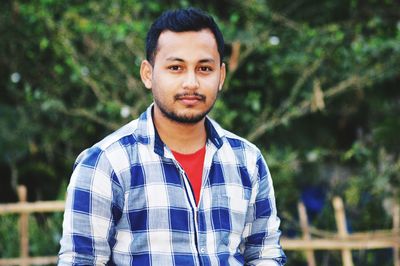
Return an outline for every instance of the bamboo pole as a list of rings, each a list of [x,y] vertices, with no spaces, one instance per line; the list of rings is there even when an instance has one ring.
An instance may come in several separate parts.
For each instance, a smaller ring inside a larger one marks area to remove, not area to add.
[[[393,200],[394,203],[393,206],[393,233],[395,241],[394,245],[393,246],[393,256],[394,266],[400,266],[400,256],[399,252],[400,244],[400,239],[399,235],[400,231],[400,207],[396,199]]]
[[[56,264],[58,259],[58,257],[54,256],[49,256],[47,257],[40,257],[20,258],[11,258],[3,259],[5,258],[0,259],[0,266],[5,266],[24,265],[41,265]]]
[[[304,241],[308,241],[311,240],[311,236],[308,223],[308,219],[305,206],[302,202],[298,202],[298,209],[300,220],[300,225],[302,230],[303,238]],[[315,258],[313,249],[306,249],[305,252],[308,265],[309,266],[316,266]]]
[[[26,213],[41,212],[39,213],[52,212],[63,211],[65,206],[65,202],[63,201],[38,201],[36,202],[24,202],[14,203],[0,204],[0,215],[6,214],[17,213]]]
[[[20,216],[19,224],[20,242],[20,257],[24,259],[28,258],[29,256],[29,214],[25,213],[21,213]],[[22,186],[18,186],[17,193],[18,193],[18,197],[20,202],[23,203],[27,201],[27,191],[26,187],[21,185]],[[29,265],[26,261],[22,261],[19,265],[25,266]]]
[[[394,250],[394,266],[400,266],[399,254],[400,238],[400,209],[398,204],[395,204],[393,211],[393,228],[390,230],[380,230],[369,232],[354,233],[349,235],[346,229],[346,218],[344,212],[343,201],[339,198],[333,200],[335,211],[335,217],[338,227],[339,234],[334,234],[330,233],[322,238],[316,239],[311,239],[311,229],[307,222],[307,217],[304,205],[298,206],[301,225],[303,232],[303,239],[293,239],[281,238],[281,244],[285,250],[303,251],[328,250],[346,250],[350,256],[350,262],[352,260],[350,250],[359,249],[367,250],[370,249],[386,249],[390,248]],[[20,217],[21,258],[0,258],[0,266],[11,265],[40,265],[54,263],[57,261],[57,257],[52,256],[46,257],[28,257],[29,253],[29,243],[28,226],[22,228],[24,215],[28,219],[28,214],[34,212],[55,212],[64,210],[64,201],[56,201],[36,202],[32,203],[26,202],[27,194],[25,187],[18,187],[19,203],[7,204],[0,204],[0,215],[12,213],[21,213]],[[344,263],[345,266],[350,265]]]
[[[343,202],[341,198],[339,197],[334,197],[333,200],[333,204],[335,211],[335,218],[337,226],[338,232],[339,237],[344,240],[347,240],[348,236],[347,226],[345,212]],[[353,266],[352,256],[351,251],[349,248],[343,247],[341,252],[342,254],[342,260],[343,266]]]
[[[281,244],[284,250],[303,251],[308,249],[317,250],[341,250],[345,249],[350,250],[360,250],[383,249],[391,249],[395,245],[395,241],[393,236],[388,237],[375,239],[366,238],[364,239],[360,238],[356,239],[340,239],[336,238],[312,239],[306,241],[302,239],[293,239],[281,238]]]

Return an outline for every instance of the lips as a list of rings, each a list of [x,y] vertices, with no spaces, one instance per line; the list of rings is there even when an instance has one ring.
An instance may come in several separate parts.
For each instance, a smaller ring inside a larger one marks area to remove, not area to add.
[[[175,100],[179,101],[185,105],[194,105],[198,103],[199,102],[203,102],[205,101],[205,97],[204,95],[196,94],[179,94],[175,96]]]

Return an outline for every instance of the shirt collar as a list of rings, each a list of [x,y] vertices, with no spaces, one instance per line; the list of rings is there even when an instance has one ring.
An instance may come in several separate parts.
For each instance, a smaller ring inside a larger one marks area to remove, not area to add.
[[[140,143],[147,145],[154,145],[154,152],[160,155],[160,156],[164,156],[164,149],[165,145],[158,134],[153,122],[152,112],[154,103],[149,106],[145,112],[141,114],[138,121],[137,136]],[[207,135],[207,139],[213,143],[218,149],[222,146],[223,142],[222,138],[224,137],[224,130],[213,120],[207,116],[205,120],[205,123]]]

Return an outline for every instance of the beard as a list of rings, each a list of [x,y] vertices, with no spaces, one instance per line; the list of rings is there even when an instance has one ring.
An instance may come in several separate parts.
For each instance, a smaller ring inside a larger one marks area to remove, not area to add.
[[[164,116],[172,121],[179,123],[186,124],[195,124],[201,121],[210,112],[214,105],[217,99],[217,95],[211,105],[204,112],[197,114],[184,114],[180,115],[176,112],[167,107],[165,104],[156,97],[154,97],[154,100],[159,109]],[[206,97],[203,95],[199,95],[197,94],[196,96],[200,97],[202,102],[206,102]],[[179,97],[184,96],[186,95],[177,95],[174,97],[176,102],[179,98]]]

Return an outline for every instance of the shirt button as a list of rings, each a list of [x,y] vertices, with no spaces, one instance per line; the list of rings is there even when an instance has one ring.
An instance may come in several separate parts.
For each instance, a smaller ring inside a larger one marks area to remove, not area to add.
[[[203,246],[201,249],[200,247],[200,252],[203,253],[205,253],[205,248]]]

